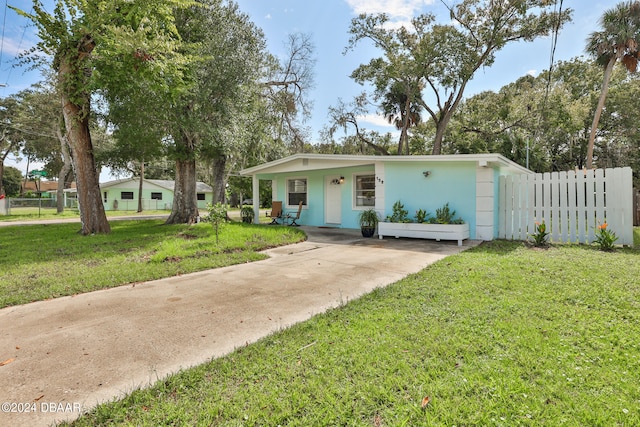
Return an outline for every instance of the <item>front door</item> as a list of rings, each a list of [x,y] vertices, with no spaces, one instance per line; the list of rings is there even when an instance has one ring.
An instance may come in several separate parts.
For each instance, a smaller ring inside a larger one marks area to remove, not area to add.
[[[325,223],[338,225],[341,224],[341,200],[342,186],[340,183],[340,175],[334,176],[325,176]]]

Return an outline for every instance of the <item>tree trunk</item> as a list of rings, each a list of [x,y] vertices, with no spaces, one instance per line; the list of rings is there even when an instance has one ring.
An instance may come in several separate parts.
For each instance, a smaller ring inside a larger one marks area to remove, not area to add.
[[[20,189],[20,197],[24,197],[25,195],[25,191],[28,180],[30,163],[30,158],[31,157],[27,156],[27,164],[24,179]]]
[[[77,186],[78,201],[82,226],[81,231],[82,235],[111,232],[106,216],[99,186],[99,176],[97,172],[89,128],[89,95],[84,96],[81,106],[75,103],[66,91],[62,91],[61,97],[66,130]],[[70,75],[72,67],[69,60],[62,61],[59,71],[59,77],[62,82],[72,81],[74,77]]]
[[[450,99],[447,104],[441,111],[441,116],[436,125],[436,133],[434,141],[434,146],[432,152],[433,155],[440,155],[441,153],[443,140],[448,124],[452,118],[453,114],[460,102],[464,89],[466,86],[466,82],[464,82],[452,104]]]
[[[213,196],[212,203],[214,204],[218,202],[223,203],[225,202],[225,177],[226,161],[227,159],[225,155],[220,155],[213,160],[213,164],[212,168],[213,172],[213,181],[212,179],[213,187]]]
[[[587,148],[586,169],[592,169],[593,165],[593,159],[595,140],[598,125],[604,106],[608,90],[609,83],[613,68],[618,58],[614,55],[608,62],[604,72],[603,82],[600,97],[595,112]]]
[[[409,154],[408,133],[408,129],[410,125],[410,112],[411,104],[410,97],[411,96],[407,95],[407,99],[404,106],[404,114],[402,118],[403,119],[400,138],[398,150],[398,154],[401,155],[405,154],[407,155]]]
[[[445,115],[437,122],[436,127],[436,136],[435,134],[434,144],[432,152],[433,155],[441,155],[442,143],[448,122],[449,122],[450,116],[449,114],[445,113]]]
[[[66,141],[60,130],[57,130],[56,133],[59,141],[61,145],[61,151],[63,163],[63,166],[60,171],[58,176],[57,191],[57,213],[59,214],[64,212],[64,191],[67,177],[72,167],[71,162],[71,158],[69,152],[68,146]]]
[[[4,161],[2,160],[0,160],[0,196],[4,194],[4,190],[2,182],[4,174]]]
[[[7,149],[0,159],[0,195],[3,195],[3,186],[2,182],[4,174],[4,162],[8,156],[10,152],[10,147],[7,147]],[[4,132],[0,137],[0,143],[4,141],[5,137]]]
[[[196,193],[196,164],[195,159],[183,160],[176,160],[176,169],[174,194],[172,211],[165,224],[191,224],[196,223],[199,215]]]
[[[143,211],[142,196],[144,177],[144,162],[143,160],[141,161],[140,172],[139,186],[138,203],[138,207],[137,212],[140,213]]]

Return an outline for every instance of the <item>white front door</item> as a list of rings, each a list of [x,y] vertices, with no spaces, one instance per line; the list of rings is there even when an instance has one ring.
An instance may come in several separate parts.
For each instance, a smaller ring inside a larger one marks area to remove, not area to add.
[[[338,225],[341,224],[341,196],[343,184],[338,184],[340,177],[341,176],[338,175],[334,176],[325,176],[325,224],[334,224]]]

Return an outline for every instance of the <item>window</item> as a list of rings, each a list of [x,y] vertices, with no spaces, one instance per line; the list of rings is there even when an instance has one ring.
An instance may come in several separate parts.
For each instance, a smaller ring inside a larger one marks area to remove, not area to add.
[[[205,194],[203,193],[197,193],[197,200],[200,201],[204,201],[205,199]]]
[[[103,202],[106,203],[107,203],[108,199],[108,192],[104,191],[106,192],[103,192]]]
[[[355,203],[356,207],[371,207],[375,206],[375,175],[360,175],[355,177]]]
[[[133,200],[134,198],[133,192],[123,192],[125,191],[121,192],[121,199],[124,200]]]
[[[290,206],[297,206],[302,200],[303,205],[307,205],[307,178],[301,178],[299,179],[293,179],[287,180],[287,204]]]
[[[162,200],[162,193],[160,192],[151,192],[151,199],[154,200]]]

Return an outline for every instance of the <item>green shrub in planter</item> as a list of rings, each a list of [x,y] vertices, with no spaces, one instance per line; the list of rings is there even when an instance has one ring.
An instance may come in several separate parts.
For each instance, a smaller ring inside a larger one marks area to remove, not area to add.
[[[375,234],[375,230],[377,225],[379,221],[378,213],[373,208],[369,208],[360,212],[359,217],[359,223],[363,237],[371,237]]]
[[[399,223],[407,223],[411,222],[411,221],[408,215],[408,211],[404,207],[404,203],[403,205],[399,199],[397,202],[395,202],[392,208],[392,214],[386,217],[386,221],[390,222]]]
[[[240,214],[241,214],[241,216],[242,222],[247,223],[252,223],[254,219],[254,212],[253,207],[247,206],[242,207]]]

